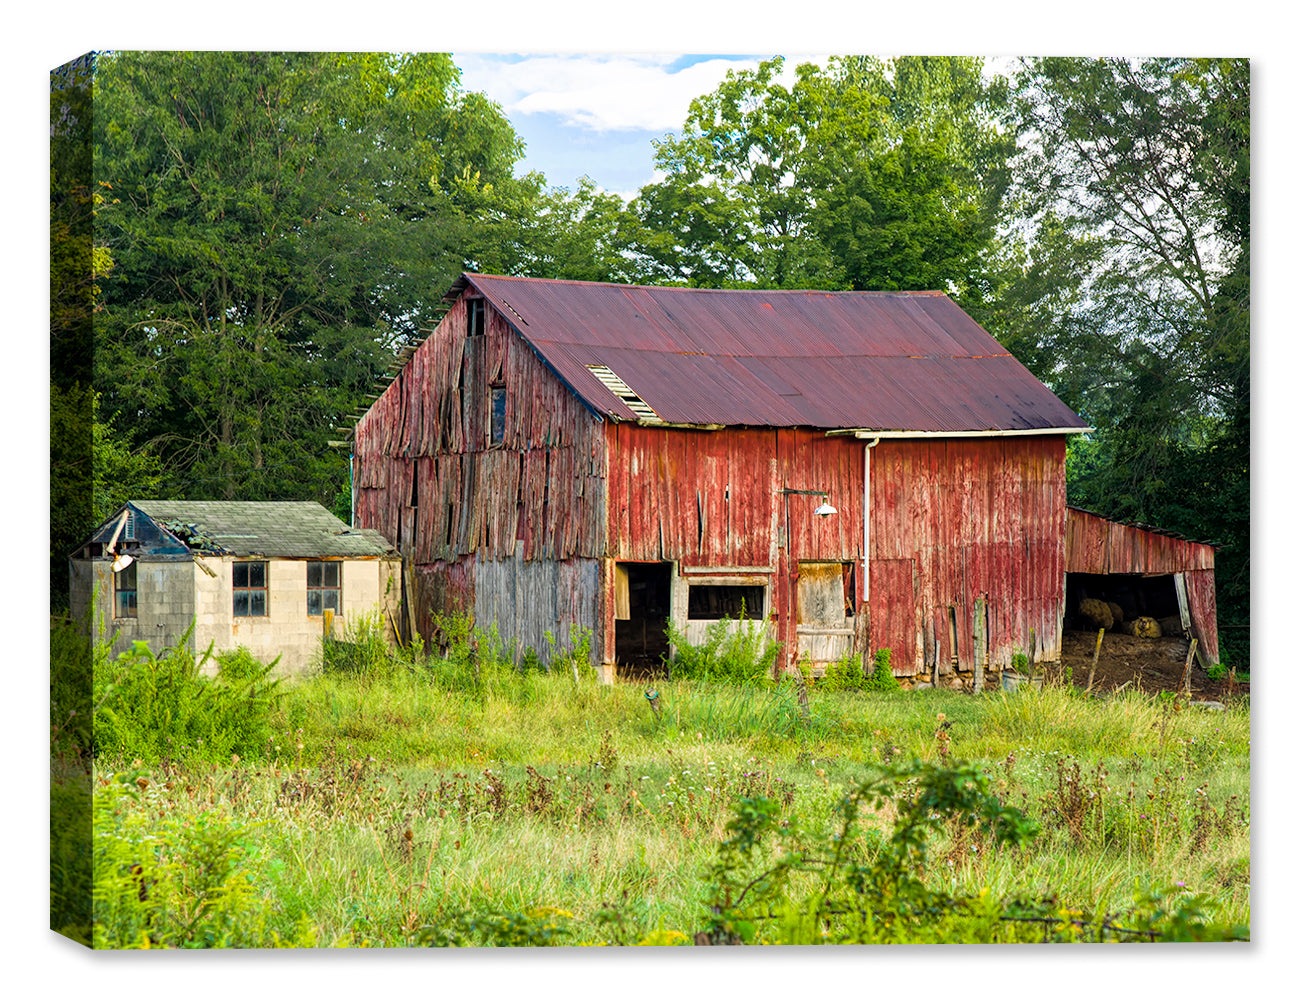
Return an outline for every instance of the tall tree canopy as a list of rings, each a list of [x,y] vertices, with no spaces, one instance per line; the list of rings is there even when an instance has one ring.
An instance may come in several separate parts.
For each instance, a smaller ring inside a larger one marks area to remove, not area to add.
[[[400,341],[432,323],[441,290],[465,267],[510,260],[499,218],[512,216],[511,200],[537,187],[511,175],[522,144],[498,108],[481,96],[458,90],[458,71],[446,55],[215,53],[118,53],[101,59],[95,76],[94,180],[109,200],[99,211],[95,227],[117,263],[104,285],[105,307],[96,324],[96,384],[104,414],[164,458],[170,491],[188,497],[315,498],[329,505],[346,473],[346,457],[326,446]]]
[[[945,288],[961,293],[979,286],[982,259],[995,233],[1010,144],[995,115],[1006,88],[982,80],[980,59],[904,58],[886,62],[853,56],[831,60],[827,67],[800,65],[789,88],[780,82],[784,61],[775,58],[750,71],[730,72],[718,89],[693,101],[681,135],[656,144],[656,162],[666,179],[643,188],[633,207],[645,229],[635,247],[652,279],[699,285],[881,289]]]
[[[1243,60],[1054,58],[1026,60],[1015,84],[1015,122],[1022,135],[1015,203],[1016,235],[996,305],[985,319],[1022,360],[1097,428],[1096,436],[1073,445],[1069,485],[1071,501],[1114,517],[1139,520],[1223,544],[1217,560],[1220,616],[1228,649],[1243,656],[1249,592],[1249,65]]]

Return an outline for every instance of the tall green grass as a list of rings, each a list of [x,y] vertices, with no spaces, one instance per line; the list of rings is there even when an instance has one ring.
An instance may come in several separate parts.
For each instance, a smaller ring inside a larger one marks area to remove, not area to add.
[[[94,911],[62,904],[56,925],[106,946],[345,946],[453,943],[682,943],[707,926],[717,853],[744,801],[770,799],[783,822],[811,837],[832,834],[844,794],[884,766],[973,764],[998,802],[1022,812],[1042,829],[1035,839],[1012,850],[955,825],[937,826],[924,868],[927,883],[953,897],[1034,900],[1050,898],[1079,912],[1144,914],[1143,893],[1171,890],[1212,903],[1221,920],[1250,923],[1249,707],[1244,701],[1212,713],[1175,700],[1129,693],[1101,701],[1061,687],[974,696],[936,690],[907,693],[810,687],[805,702],[794,684],[674,680],[659,684],[656,713],[639,686],[600,684],[580,670],[519,670],[496,651],[490,637],[470,628],[448,658],[413,650],[279,684],[258,701],[261,667],[239,656],[208,677],[194,660],[133,650],[124,658],[102,657],[97,690],[95,733],[117,733],[95,747],[93,812],[75,779],[52,790],[52,817],[94,826],[92,867],[69,839],[58,848],[55,899],[67,903],[90,889]],[[193,720],[246,719],[242,745],[180,726],[165,713],[187,705]],[[888,805],[866,817],[870,827],[886,833],[898,812]]]

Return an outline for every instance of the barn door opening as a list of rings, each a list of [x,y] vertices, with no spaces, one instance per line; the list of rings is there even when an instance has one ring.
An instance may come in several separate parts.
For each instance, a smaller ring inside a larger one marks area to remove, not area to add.
[[[1135,621],[1142,618],[1155,620],[1161,636],[1184,636],[1189,634],[1190,624],[1184,596],[1179,594],[1174,574],[1096,574],[1068,573],[1066,577],[1066,597],[1065,622],[1068,629],[1094,632],[1097,628],[1104,627],[1109,631],[1133,632]]]
[[[620,675],[633,678],[657,676],[663,672],[663,663],[669,652],[666,625],[670,612],[672,569],[671,563],[621,563],[615,563],[615,649]]]

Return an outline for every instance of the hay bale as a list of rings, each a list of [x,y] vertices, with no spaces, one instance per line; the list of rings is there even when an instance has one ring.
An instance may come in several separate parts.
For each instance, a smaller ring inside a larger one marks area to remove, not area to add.
[[[1160,638],[1163,634],[1159,623],[1154,618],[1143,616],[1122,624],[1119,629],[1126,634],[1140,638],[1151,639]]]
[[[1106,603],[1111,612],[1114,624],[1117,626],[1125,620],[1125,616],[1123,610],[1119,604],[1113,601],[1107,601]]]
[[[1174,636],[1183,634],[1183,628],[1181,619],[1178,615],[1160,617],[1156,619],[1161,629],[1162,636]]]
[[[1089,598],[1081,601],[1079,605],[1079,614],[1095,628],[1110,630],[1114,624],[1114,618],[1107,603],[1096,599]]]

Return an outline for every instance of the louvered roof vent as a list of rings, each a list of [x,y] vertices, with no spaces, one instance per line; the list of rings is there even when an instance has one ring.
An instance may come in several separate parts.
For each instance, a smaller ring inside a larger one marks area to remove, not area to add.
[[[622,400],[640,419],[661,422],[661,419],[650,406],[635,393],[621,378],[605,365],[587,365],[586,367],[612,392]]]

